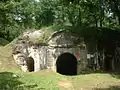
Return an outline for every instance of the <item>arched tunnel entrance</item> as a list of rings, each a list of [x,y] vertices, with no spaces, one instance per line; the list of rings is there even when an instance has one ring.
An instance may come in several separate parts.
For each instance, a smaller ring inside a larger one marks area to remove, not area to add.
[[[34,70],[34,59],[32,57],[28,57],[27,62],[28,70],[29,72],[33,72]]]
[[[65,54],[61,54],[58,58],[56,62],[56,69],[58,73],[65,75],[77,75],[77,60],[75,56],[69,53],[63,53]]]

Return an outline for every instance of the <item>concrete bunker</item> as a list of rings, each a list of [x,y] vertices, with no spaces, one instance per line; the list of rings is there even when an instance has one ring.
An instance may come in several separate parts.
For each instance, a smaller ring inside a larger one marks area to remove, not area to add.
[[[84,70],[87,68],[87,53],[86,46],[84,42],[84,39],[75,33],[69,30],[60,30],[62,31],[58,31],[51,34],[46,43],[40,42],[36,44],[31,43],[27,43],[29,42],[29,38],[32,37],[32,33],[27,33],[27,37],[25,33],[25,35],[23,35],[23,39],[21,39],[17,42],[21,42],[23,41],[25,42],[21,44],[22,43],[17,43],[16,46],[13,51],[13,56],[15,60],[20,61],[18,57],[19,57],[16,52],[19,51],[20,53],[18,54],[23,54],[25,58],[24,59],[23,61],[26,61],[26,64],[25,64],[23,69],[22,70],[26,72],[26,71],[31,72],[31,71],[38,72],[41,70],[46,69],[51,69],[61,74],[70,75],[75,75],[79,74]],[[44,36],[44,33],[40,31],[41,34],[40,34],[39,38]],[[24,40],[24,36],[28,38],[25,40]],[[33,37],[36,38],[36,36]],[[21,65],[20,67],[22,67]]]
[[[60,57],[59,55],[57,60],[56,63],[56,71],[61,74],[68,75],[77,75],[77,61],[76,57],[72,54],[68,53],[64,53],[60,55]]]

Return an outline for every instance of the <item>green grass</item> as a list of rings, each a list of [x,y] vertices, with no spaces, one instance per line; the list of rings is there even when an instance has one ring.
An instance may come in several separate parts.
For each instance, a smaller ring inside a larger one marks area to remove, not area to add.
[[[4,72],[0,72],[0,90],[120,90],[120,79],[115,78],[108,74],[100,74],[100,73],[84,75],[72,76],[64,76],[56,73],[50,70],[42,70],[44,71],[33,73],[34,72],[29,73],[17,72],[12,71],[11,73],[10,71]]]
[[[52,75],[48,76],[36,74],[30,73],[21,73],[5,72],[1,72],[0,75],[1,78],[0,79],[1,83],[0,81],[0,90],[17,90],[15,89],[20,90],[41,90],[39,89],[48,90],[54,90],[52,89],[57,90],[60,89],[55,85],[57,81],[59,78],[56,78]],[[49,79],[50,78],[52,79]]]

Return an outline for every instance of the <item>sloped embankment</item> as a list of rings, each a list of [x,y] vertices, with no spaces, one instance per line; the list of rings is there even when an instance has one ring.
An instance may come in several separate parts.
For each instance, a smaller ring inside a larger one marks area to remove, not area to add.
[[[0,46],[0,70],[8,70],[17,69],[17,66],[13,59],[12,54],[12,45],[8,45],[6,46]]]

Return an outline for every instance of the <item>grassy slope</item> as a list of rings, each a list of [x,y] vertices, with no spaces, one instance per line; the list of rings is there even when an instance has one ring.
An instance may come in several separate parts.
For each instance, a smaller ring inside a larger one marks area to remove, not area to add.
[[[107,73],[94,73],[81,75],[73,76],[64,76],[54,72],[50,70],[44,70],[40,72],[38,72],[32,73],[34,72],[29,73],[25,73],[21,71],[20,70],[15,63],[12,57],[11,50],[11,44],[8,45],[4,47],[2,46],[0,46],[0,90],[120,90],[120,75],[118,75]]]

